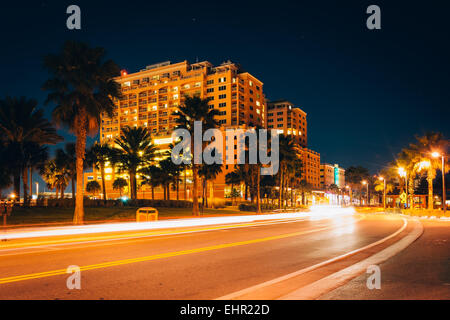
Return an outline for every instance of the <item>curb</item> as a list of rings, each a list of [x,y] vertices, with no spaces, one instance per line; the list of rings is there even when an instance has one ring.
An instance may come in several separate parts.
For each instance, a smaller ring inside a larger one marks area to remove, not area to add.
[[[354,278],[365,272],[369,266],[380,264],[397,254],[406,248],[422,235],[423,231],[423,227],[418,219],[414,219],[415,225],[414,229],[407,235],[395,243],[379,252],[353,265],[301,288],[286,295],[282,296],[279,300],[309,300],[316,299],[325,294],[343,285]]]

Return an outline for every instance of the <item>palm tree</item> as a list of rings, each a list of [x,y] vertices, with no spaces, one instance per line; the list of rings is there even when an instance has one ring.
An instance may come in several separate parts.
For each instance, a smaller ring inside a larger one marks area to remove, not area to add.
[[[20,198],[20,181],[21,175],[26,183],[27,181],[27,170],[31,164],[30,163],[32,151],[25,149],[27,148],[35,150],[34,144],[41,146],[45,144],[55,144],[62,139],[56,132],[56,130],[48,120],[44,116],[44,111],[37,107],[37,101],[32,99],[26,99],[25,97],[17,98],[6,97],[4,100],[0,100],[0,141],[3,142],[6,149],[6,154],[8,158],[13,177],[14,191],[17,197]],[[24,202],[27,203],[28,197],[28,188],[24,188]]]
[[[218,126],[218,122],[213,118],[218,114],[218,110],[209,108],[209,99],[202,99],[198,96],[185,96],[185,102],[171,115],[175,116],[175,120],[178,128],[183,128],[189,131],[192,138],[194,135],[194,121],[202,121],[202,138],[204,132],[208,129],[213,128]],[[198,176],[199,164],[192,163],[193,185],[192,195],[193,201],[193,215],[199,215],[198,194]],[[194,150],[194,146],[193,139],[191,139],[191,145],[190,150]]]
[[[101,189],[100,185],[97,181],[93,180],[94,181],[89,181],[86,185],[86,191],[90,193],[93,193],[95,197],[98,191],[99,192]]]
[[[113,190],[119,190],[120,197],[122,197],[122,192],[124,188],[128,186],[128,185],[127,181],[123,178],[119,178],[121,177],[117,178],[116,178],[113,183]]]
[[[7,157],[2,156],[1,158],[0,156],[0,200],[2,197],[2,190],[9,187],[12,183],[11,176],[11,172],[9,162]],[[4,145],[0,142],[0,154],[6,154],[6,149]]]
[[[302,196],[302,205],[306,205],[306,194],[310,193],[312,189],[312,185],[305,180],[301,180],[298,186],[298,188]]]
[[[360,196],[360,204],[361,202],[361,195],[362,181],[366,179],[370,176],[368,169],[365,168],[361,166],[350,166],[345,172],[345,180],[350,187],[350,202],[352,205],[353,196],[353,192],[351,191],[355,189],[355,188],[359,190]]]
[[[63,167],[58,167],[57,162],[53,159],[48,161],[41,167],[40,172],[41,176],[46,183],[49,189],[56,189],[56,199],[60,193],[60,198],[64,198],[64,191],[68,185],[69,179],[69,172]]]
[[[337,195],[338,197],[338,206],[339,204],[339,197],[340,191],[339,187],[335,184],[333,183],[328,186],[328,190],[333,194]]]
[[[116,150],[117,154],[117,164],[120,171],[128,171],[130,178],[130,196],[132,200],[137,199],[137,185],[136,176],[139,168],[151,164],[154,158],[157,149],[154,145],[151,138],[150,133],[147,128],[141,127],[126,127],[122,129],[121,136],[113,141],[119,146]]]
[[[164,188],[164,200],[170,200],[170,185],[176,185],[177,195],[177,199],[178,197],[180,169],[180,167],[173,163],[171,158],[165,158],[159,162],[159,166],[161,170],[161,175],[162,181],[161,181]]]
[[[250,183],[250,175],[249,170],[247,165],[242,164],[240,165],[236,165],[234,170],[233,173],[235,176],[236,181],[239,181],[239,184],[244,183],[244,199],[247,200],[248,196],[248,191]]]
[[[292,164],[299,159],[298,156],[298,147],[292,137],[288,136],[280,135],[279,140],[279,160],[280,164],[278,176],[279,176],[279,208],[280,210],[285,199],[285,189],[287,190],[288,185],[289,175],[292,171]]]
[[[374,182],[374,190],[381,193],[383,198],[383,203],[386,201],[385,196],[390,193],[394,191],[395,187],[391,180],[389,178],[386,174],[383,174],[383,179],[376,179]],[[382,180],[385,179],[386,179],[386,181]]]
[[[164,184],[166,178],[165,174],[161,168],[157,166],[148,166],[141,169],[139,172],[142,178],[141,186],[142,185],[147,185],[151,186],[152,200],[154,200],[154,188],[158,187],[160,185]]]
[[[66,125],[76,136],[76,163],[77,181],[74,220],[74,224],[82,224],[84,218],[83,195],[83,169],[86,146],[86,140],[87,134],[97,134],[102,112],[112,118],[114,107],[114,100],[121,97],[120,86],[113,78],[120,75],[120,68],[111,60],[105,61],[105,50],[99,47],[93,48],[86,44],[72,41],[67,41],[64,45],[60,54],[50,54],[44,58],[44,66],[52,76],[42,87],[49,92],[46,102],[55,102],[56,106],[53,111],[53,118],[56,123]]]
[[[67,172],[71,182],[72,196],[72,200],[75,201],[75,193],[76,171],[76,165],[75,144],[70,142],[65,144],[63,150],[62,148],[58,148],[55,153],[55,161],[58,168],[64,168]]]
[[[93,168],[100,171],[102,180],[102,184],[103,198],[105,204],[106,204],[107,198],[105,182],[105,167],[108,162],[112,162],[112,158],[114,157],[114,152],[111,146],[105,143],[102,144],[95,142],[86,153],[86,162],[92,164]]]
[[[235,185],[239,185],[242,181],[241,177],[240,176],[236,171],[232,171],[232,172],[227,173],[225,177],[225,181],[227,185],[231,185],[231,192],[232,202],[234,202],[234,195],[236,195],[232,192],[235,190],[234,187]]]
[[[30,193],[30,197],[28,197],[28,189],[32,182],[28,180],[29,172],[32,172],[32,168],[38,168],[44,164],[48,159],[48,149],[46,146],[42,146],[36,143],[32,142],[28,142],[24,144],[22,159],[22,169],[23,167],[22,179],[24,199],[24,205],[29,205],[31,198],[31,190]]]
[[[222,172],[223,166],[220,164],[213,164],[209,165],[203,164],[200,168],[199,173],[198,171],[199,175],[203,178],[203,190],[202,194],[204,195],[203,200],[203,204],[204,206],[206,202],[206,207],[213,207],[214,205],[214,179],[216,179],[217,175]],[[208,185],[208,181],[211,180],[210,189],[210,197],[209,206],[208,204],[207,195]]]
[[[429,132],[422,136],[416,136],[416,142],[409,145],[409,147],[404,149],[404,153],[408,156],[414,166],[414,170],[417,172],[424,171],[426,172],[428,187],[428,209],[432,210],[434,208],[433,193],[433,181],[436,176],[436,171],[441,169],[441,159],[436,159],[431,157],[431,153],[437,150],[441,152],[446,152],[450,144],[450,141],[445,138],[441,133]],[[448,162],[445,168],[449,168]],[[445,172],[442,173],[444,176]]]

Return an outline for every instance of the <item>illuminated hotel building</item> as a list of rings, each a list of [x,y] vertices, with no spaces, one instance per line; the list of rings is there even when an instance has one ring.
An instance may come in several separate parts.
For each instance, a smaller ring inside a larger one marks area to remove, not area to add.
[[[267,103],[267,129],[276,129],[280,135],[281,134],[292,137],[300,147],[300,156],[303,166],[302,170],[304,179],[315,189],[320,188],[320,155],[319,153],[307,148],[307,113],[287,100],[278,100],[276,101],[271,101]]]
[[[319,153],[307,148],[301,148],[300,155],[302,162],[303,167],[302,168],[303,176],[306,181],[315,189],[320,189],[320,153]]]
[[[114,117],[110,118],[104,115],[101,118],[100,137],[101,142],[110,142],[115,138],[119,137],[122,129],[127,126],[134,127],[140,126],[148,128],[156,145],[163,151],[167,150],[168,146],[172,141],[171,134],[176,125],[173,114],[184,101],[185,95],[198,95],[204,99],[209,99],[209,106],[219,111],[217,119],[222,129],[233,127],[239,127],[266,126],[265,97],[263,93],[263,83],[249,73],[242,70],[239,65],[229,61],[214,67],[210,62],[206,61],[191,64],[184,61],[177,63],[165,62],[148,66],[139,72],[129,73],[122,71],[121,76],[116,79],[122,90],[122,98],[115,102]],[[218,197],[224,198],[225,174],[235,169],[233,165],[224,166],[224,170],[217,178],[215,182],[215,189]],[[112,183],[117,176],[111,168],[107,168],[106,180],[108,197],[115,198],[119,197],[119,191],[112,190]],[[94,179],[101,180],[100,173],[94,171],[85,175],[85,184]],[[138,198],[150,198],[150,188],[144,186],[138,194]],[[171,192],[171,199],[175,199],[175,193]]]
[[[280,134],[288,135],[294,138],[299,145],[303,147],[307,147],[307,126],[306,113],[301,109],[297,107],[294,107],[292,103],[286,100],[280,100],[276,101],[270,101],[267,105],[267,129],[277,129]]]
[[[321,164],[320,167],[320,186],[322,189],[326,189],[330,187],[330,185],[334,184],[338,186],[340,188],[344,188],[345,186],[345,171],[342,167],[341,169],[337,164],[332,165],[330,164]]]

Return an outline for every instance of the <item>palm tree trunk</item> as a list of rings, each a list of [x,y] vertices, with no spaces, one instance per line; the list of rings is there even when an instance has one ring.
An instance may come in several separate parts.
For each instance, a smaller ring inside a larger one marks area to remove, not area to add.
[[[244,201],[247,201],[248,197],[248,185],[245,181],[244,183],[245,184],[245,188],[244,199],[245,197]]]
[[[207,182],[205,178],[203,178],[202,187],[203,185],[202,194],[202,202],[203,208],[208,207],[207,194]]]
[[[75,209],[73,223],[77,225],[79,224],[83,224],[84,217],[83,194],[84,190],[83,185],[83,167],[86,149],[86,129],[87,117],[85,108],[81,108],[78,117],[76,121],[76,164],[77,184],[76,191]]]
[[[16,169],[15,171],[14,169],[13,181],[15,197],[16,200],[17,198],[19,202],[20,200],[20,177],[21,175],[20,170]]]
[[[278,204],[280,210],[282,207],[282,197],[283,189],[282,191],[283,179],[283,173],[282,168],[279,169],[281,169],[280,173],[279,182],[279,199]]]
[[[170,200],[170,183],[167,183],[167,188],[166,186],[167,190],[167,200]]]
[[[184,175],[184,200],[187,200],[187,168],[185,168]]]
[[[154,187],[152,184],[151,188],[152,196],[152,200],[154,200]]]
[[[31,200],[33,192],[32,187],[33,189],[32,168],[30,165],[29,170],[29,194],[30,200]],[[37,193],[36,196],[37,198]]]
[[[136,200],[137,198],[137,190],[136,175],[136,171],[135,169],[133,170],[134,169],[130,170],[130,174],[131,194],[131,198],[132,200]]]
[[[433,189],[433,181],[432,176],[429,171],[427,175],[428,189],[428,208],[429,210],[433,210],[434,208]]]
[[[210,183],[210,202],[209,200],[211,208],[215,207],[214,206],[214,183],[212,180]]]
[[[178,202],[179,198],[179,177],[177,174],[176,179],[176,199]]]
[[[106,205],[107,198],[106,194],[105,177],[105,172],[104,163],[102,162],[101,161],[100,166],[102,181],[102,186],[103,196],[104,204]]]
[[[23,192],[23,202],[24,206],[28,205],[28,168],[24,168],[22,174]]]
[[[192,214],[196,216],[200,215],[199,214],[198,195],[197,193],[198,189],[198,168],[196,164],[193,164],[192,166],[193,178],[193,186],[192,191],[193,207]]]
[[[257,179],[256,184],[256,197],[257,209],[256,213],[259,214],[261,213],[260,193],[260,171],[259,166],[257,166],[256,175],[257,176],[256,179]]]

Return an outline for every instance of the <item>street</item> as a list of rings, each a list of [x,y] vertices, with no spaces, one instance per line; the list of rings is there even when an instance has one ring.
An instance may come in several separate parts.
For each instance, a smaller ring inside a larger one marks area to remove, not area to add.
[[[281,299],[288,298],[290,293],[351,266],[394,244],[419,227],[420,222],[393,215],[363,215],[344,213],[334,215],[295,217],[260,221],[158,230],[119,231],[78,235],[15,239],[0,242],[0,299]],[[379,298],[415,298],[407,295],[410,288],[421,298],[433,289],[433,299],[450,299],[449,246],[450,222],[440,221],[434,224],[424,223],[424,234],[404,251],[381,264],[381,290],[369,290],[365,284],[367,276],[365,272],[340,288],[321,296],[327,299],[353,299],[366,298],[375,291]],[[426,251],[421,245],[423,241],[436,244],[426,257],[437,264],[431,269],[428,264],[417,264],[413,272],[405,272],[404,265],[410,265]],[[67,289],[66,280],[70,276],[65,270],[70,266],[79,266],[81,270],[81,289]],[[389,287],[389,294],[383,295],[385,286],[385,265],[387,274],[395,274],[396,279],[404,277],[408,285]],[[434,279],[426,286],[418,286],[413,283],[430,277]],[[258,285],[291,274],[288,278],[262,286]],[[309,271],[294,275],[297,271],[317,265]],[[314,299],[320,296],[306,296]]]

